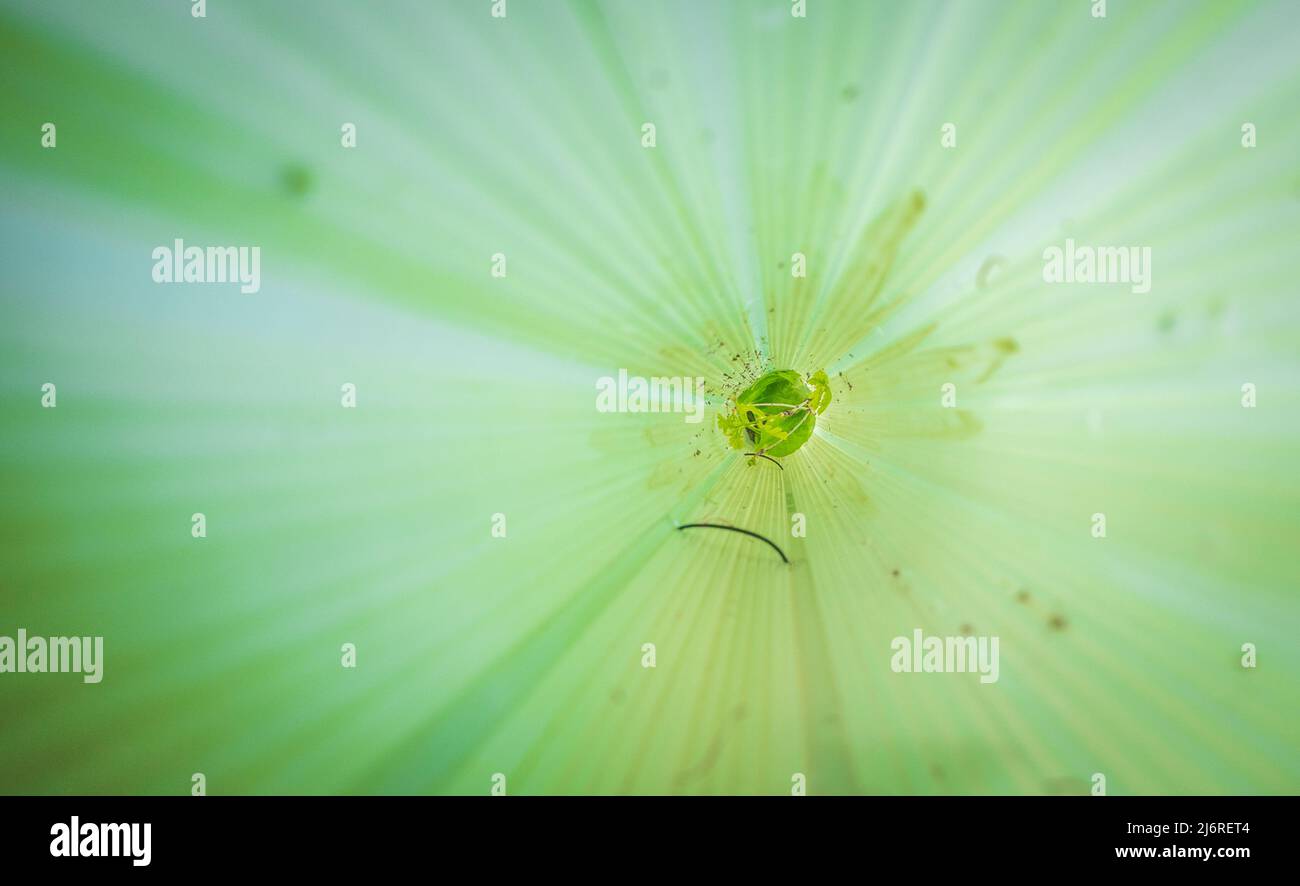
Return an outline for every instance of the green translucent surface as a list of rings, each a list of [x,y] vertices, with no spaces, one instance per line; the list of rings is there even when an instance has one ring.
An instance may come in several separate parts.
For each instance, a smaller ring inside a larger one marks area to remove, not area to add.
[[[1112,2],[1103,21],[1083,2],[809,2],[807,19],[791,19],[789,2],[511,2],[504,20],[482,3],[209,0],[207,19],[192,19],[188,4],[0,0],[0,631],[105,637],[105,678],[0,673],[0,792],[186,792],[201,771],[211,793],[487,792],[502,772],[512,793],[786,793],[801,772],[811,793],[1085,793],[1099,771],[1110,793],[1300,792],[1296,537],[1300,522],[1296,245],[1300,228],[1300,9],[1295,2]],[[834,401],[784,470],[748,465],[715,426],[727,393],[776,367],[828,371]],[[174,241],[261,246],[262,289],[152,283],[152,249]],[[592,383],[621,369],[640,376],[704,377],[712,395],[702,424],[668,413],[598,413]],[[1001,678],[892,672],[890,642],[914,631],[999,636]],[[1152,288],[1043,282],[1043,251],[1066,241],[1152,247]],[[739,533],[673,531],[691,521],[729,522],[779,540],[791,564]],[[40,408],[43,383],[58,384],[57,409]],[[1256,644],[1258,668],[1240,667],[1242,644]],[[57,148],[39,145],[45,121],[57,123]],[[207,515],[207,538],[191,538],[192,513]],[[342,384],[356,384],[357,408],[340,407]],[[357,668],[340,667],[342,644],[356,644]],[[357,147],[340,147],[343,123],[357,125]],[[1242,148],[1242,123],[1257,127],[1258,146]]]

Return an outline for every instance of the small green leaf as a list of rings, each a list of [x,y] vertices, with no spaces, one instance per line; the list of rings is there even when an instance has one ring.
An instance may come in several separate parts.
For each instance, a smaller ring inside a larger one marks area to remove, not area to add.
[[[825,410],[830,401],[829,381],[824,371],[815,372],[808,382],[795,370],[775,370],[764,375],[736,396],[734,411],[727,415],[719,415],[718,424],[734,448],[780,458],[797,451],[811,436],[816,423],[816,415]]]

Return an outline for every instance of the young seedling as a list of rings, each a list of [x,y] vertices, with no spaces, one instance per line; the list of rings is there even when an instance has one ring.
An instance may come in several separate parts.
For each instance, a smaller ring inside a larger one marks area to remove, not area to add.
[[[830,384],[824,369],[814,373],[806,379],[794,370],[776,370],[767,373],[735,397],[735,407],[728,413],[719,415],[717,421],[732,448],[744,451],[753,466],[755,458],[763,458],[781,466],[777,459],[790,455],[801,447],[811,436],[816,423],[816,416],[825,411],[831,400]]]

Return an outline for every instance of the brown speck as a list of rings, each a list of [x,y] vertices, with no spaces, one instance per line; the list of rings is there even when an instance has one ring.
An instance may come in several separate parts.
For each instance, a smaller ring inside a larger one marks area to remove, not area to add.
[[[964,622],[959,628],[959,633],[964,636],[969,636],[973,634],[973,629],[971,625]]]
[[[1067,626],[1067,621],[1063,615],[1058,614],[1054,614],[1049,618],[1048,623],[1049,627],[1053,630],[1058,631],[1064,630]]]
[[[1020,589],[1016,595],[1016,600],[1023,604],[1028,603],[1030,599],[1030,593],[1025,589]]]

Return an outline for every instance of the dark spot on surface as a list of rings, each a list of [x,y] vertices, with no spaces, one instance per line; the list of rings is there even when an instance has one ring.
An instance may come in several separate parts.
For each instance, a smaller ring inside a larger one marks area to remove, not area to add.
[[[860,91],[855,84],[848,84],[841,90],[841,97],[844,102],[851,103],[859,97]]]
[[[1025,589],[1021,589],[1016,594],[1016,600],[1022,604],[1030,602],[1030,593]]]
[[[892,570],[892,574],[894,577],[898,577],[900,573],[898,568],[896,568]]]
[[[969,636],[973,634],[973,628],[970,624],[964,623],[959,627],[959,633],[963,636]]]
[[[299,199],[306,197],[313,189],[313,178],[309,169],[300,163],[290,163],[281,168],[279,176],[280,184],[286,194],[292,198]]]
[[[1089,782],[1081,778],[1067,776],[1048,779],[1043,783],[1044,792],[1053,795],[1073,795],[1090,793],[1089,788]]]
[[[1176,313],[1171,310],[1163,313],[1157,320],[1157,329],[1162,333],[1168,333],[1172,331],[1176,324]]]
[[[1063,631],[1068,625],[1068,623],[1064,616],[1059,614],[1053,614],[1048,621],[1049,628],[1055,631]]]

